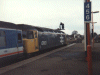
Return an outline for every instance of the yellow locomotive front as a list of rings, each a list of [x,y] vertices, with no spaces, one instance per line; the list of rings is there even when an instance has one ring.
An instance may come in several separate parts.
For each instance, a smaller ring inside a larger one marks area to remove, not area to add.
[[[26,38],[23,39],[24,51],[25,54],[28,54],[33,53],[39,51],[38,38],[38,32],[33,30],[34,31],[27,31],[27,33]]]

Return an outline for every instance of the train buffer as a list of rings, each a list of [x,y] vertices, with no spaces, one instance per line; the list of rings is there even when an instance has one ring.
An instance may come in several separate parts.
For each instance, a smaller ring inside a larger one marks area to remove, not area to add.
[[[88,72],[87,63],[85,59],[84,44],[80,43],[75,43],[77,44],[73,44],[69,46],[65,46],[61,48],[57,49],[54,50],[37,56],[30,58],[14,64],[1,68],[0,69],[0,75],[88,75]],[[93,75],[99,75],[100,73],[100,43],[95,43],[94,48],[92,48],[92,57],[93,71]]]

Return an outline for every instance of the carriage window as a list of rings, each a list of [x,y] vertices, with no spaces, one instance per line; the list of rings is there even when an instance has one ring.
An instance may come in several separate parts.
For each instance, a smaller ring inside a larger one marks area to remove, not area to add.
[[[18,33],[18,43],[22,43],[21,33]]]
[[[5,47],[6,45],[5,33],[4,31],[0,31],[0,47]]]
[[[34,38],[33,33],[33,31],[28,31],[27,34],[27,39],[33,39]]]

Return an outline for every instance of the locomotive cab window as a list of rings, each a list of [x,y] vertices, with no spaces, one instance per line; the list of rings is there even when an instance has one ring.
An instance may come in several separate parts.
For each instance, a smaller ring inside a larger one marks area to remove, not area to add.
[[[33,31],[27,31],[27,39],[34,39]]]
[[[5,31],[0,31],[0,47],[5,47],[6,45],[5,33]]]
[[[22,43],[21,33],[18,33],[18,43]]]
[[[37,38],[37,33],[35,31],[35,38]]]

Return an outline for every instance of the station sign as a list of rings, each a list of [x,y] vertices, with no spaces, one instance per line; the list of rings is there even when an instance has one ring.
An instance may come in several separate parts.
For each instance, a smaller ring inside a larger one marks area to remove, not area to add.
[[[90,22],[91,20],[91,2],[85,2],[84,5],[84,21],[86,22]]]

